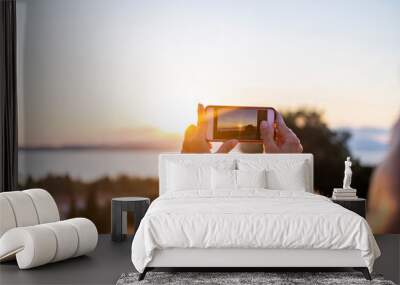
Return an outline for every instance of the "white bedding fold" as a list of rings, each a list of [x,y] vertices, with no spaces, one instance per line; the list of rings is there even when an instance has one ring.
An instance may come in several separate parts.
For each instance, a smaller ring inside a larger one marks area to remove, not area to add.
[[[175,248],[274,248],[339,249],[356,249],[360,250],[367,267],[372,271],[374,260],[381,254],[367,223],[362,217],[332,202],[326,197],[305,192],[295,191],[282,191],[249,189],[237,191],[219,191],[215,193],[192,191],[173,192],[169,194],[165,194],[154,201],[142,221],[133,240],[132,249],[132,262],[138,271],[142,272],[147,264],[151,261],[154,249]]]

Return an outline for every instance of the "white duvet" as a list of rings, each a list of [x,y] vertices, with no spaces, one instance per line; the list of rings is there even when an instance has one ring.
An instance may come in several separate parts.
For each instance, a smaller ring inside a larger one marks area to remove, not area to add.
[[[151,260],[155,249],[176,248],[260,248],[343,249],[359,249],[367,267],[372,272],[374,260],[381,254],[367,222],[362,217],[332,202],[326,197],[305,192],[249,189],[237,191],[219,191],[218,195],[204,192],[200,193],[196,191],[183,191],[164,194],[153,202],[140,224],[132,244],[132,261],[136,269],[141,273]]]

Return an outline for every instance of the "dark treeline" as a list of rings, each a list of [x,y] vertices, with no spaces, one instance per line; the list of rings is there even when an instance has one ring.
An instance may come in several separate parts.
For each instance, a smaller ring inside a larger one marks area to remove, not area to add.
[[[150,197],[153,201],[158,195],[158,179],[147,178],[149,179],[123,176],[111,179],[107,177],[101,178],[93,182],[83,182],[79,180],[74,180],[67,176],[57,176],[49,175],[41,179],[35,180],[28,178],[25,184],[20,185],[20,189],[37,188],[43,188],[50,192],[57,204],[60,212],[61,218],[64,219],[75,217],[85,217],[93,221],[97,226],[99,233],[109,233],[111,230],[111,197],[138,196]]]
[[[344,175],[344,162],[347,156],[352,156],[348,147],[348,141],[351,137],[350,133],[343,131],[334,131],[329,128],[322,118],[322,113],[314,110],[300,109],[301,110],[290,112],[286,112],[284,116],[288,126],[297,134],[302,143],[305,153],[312,153],[314,156],[314,186],[316,190],[323,195],[330,196],[334,187],[342,187]],[[357,189],[357,195],[364,198],[367,197],[370,178],[373,168],[360,165],[359,160],[352,158],[353,163],[352,166],[353,173],[352,182],[352,187]]]

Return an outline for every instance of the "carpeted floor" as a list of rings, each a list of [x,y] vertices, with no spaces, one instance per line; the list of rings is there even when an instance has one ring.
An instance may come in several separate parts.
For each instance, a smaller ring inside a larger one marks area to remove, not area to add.
[[[382,276],[372,274],[373,280],[371,281],[366,280],[361,273],[357,272],[148,272],[144,280],[138,282],[138,273],[132,273],[122,274],[116,285],[129,285],[138,284],[142,285],[149,284],[155,284],[159,285],[168,284],[174,285],[193,284],[211,284],[216,285],[221,284],[225,285],[238,284],[282,284],[286,285],[309,284],[345,285],[346,284],[367,284],[394,285],[393,281],[384,280]]]

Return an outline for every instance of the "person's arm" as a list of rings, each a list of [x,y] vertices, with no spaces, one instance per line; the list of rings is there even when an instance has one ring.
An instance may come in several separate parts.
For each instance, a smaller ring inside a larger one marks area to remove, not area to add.
[[[373,174],[368,194],[368,205],[367,220],[372,229],[375,234],[390,233],[400,233],[400,178],[399,174],[400,166],[400,119],[393,129],[390,149],[385,159],[376,169]]]

